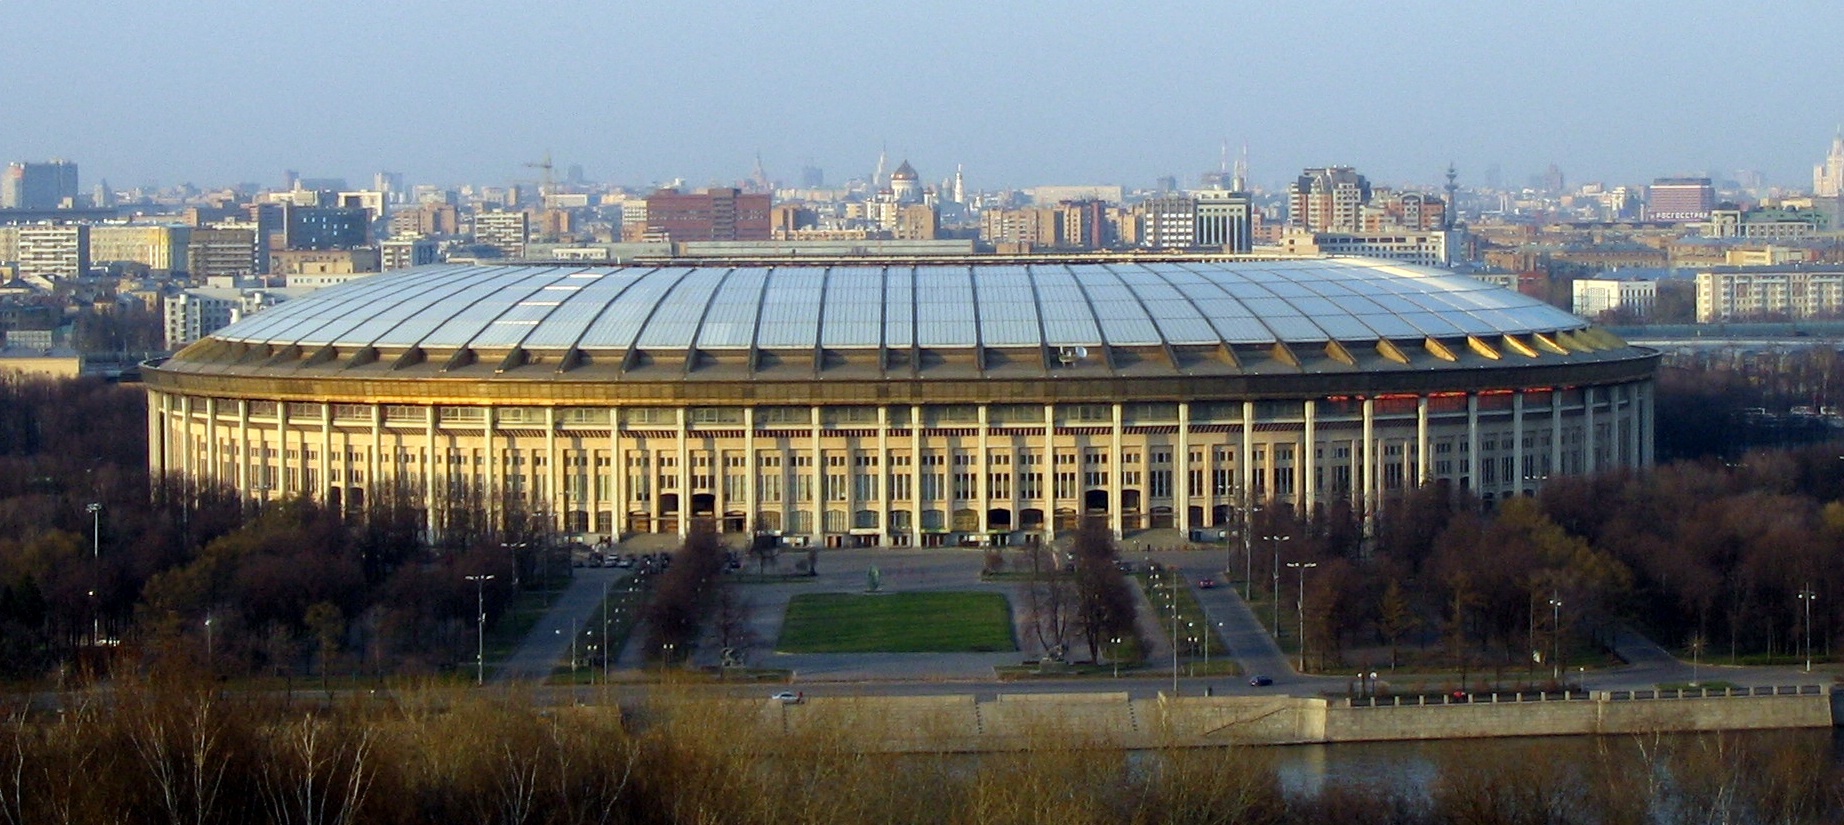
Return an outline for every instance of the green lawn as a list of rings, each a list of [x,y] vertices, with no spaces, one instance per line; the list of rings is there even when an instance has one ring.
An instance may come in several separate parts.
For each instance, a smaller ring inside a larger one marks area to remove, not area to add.
[[[1009,604],[1003,594],[986,592],[912,592],[871,595],[839,593],[801,594],[791,599],[777,650],[786,653],[949,652],[991,652],[1016,650]]]

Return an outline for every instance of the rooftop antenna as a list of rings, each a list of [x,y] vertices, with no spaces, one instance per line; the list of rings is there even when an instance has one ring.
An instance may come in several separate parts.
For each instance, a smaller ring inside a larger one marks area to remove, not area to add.
[[[1444,187],[1447,198],[1444,215],[1444,228],[1451,230],[1454,224],[1457,211],[1457,172],[1451,160],[1445,175],[1447,181]]]

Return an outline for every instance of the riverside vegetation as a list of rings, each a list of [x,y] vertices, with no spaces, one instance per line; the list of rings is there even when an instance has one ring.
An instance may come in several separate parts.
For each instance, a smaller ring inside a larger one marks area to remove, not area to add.
[[[6,712],[0,725],[0,823],[249,823],[253,825],[460,822],[572,825],[576,823],[979,823],[1379,823],[1581,823],[1585,825],[1834,822],[1844,807],[1844,781],[1822,733],[1580,738],[1477,743],[1427,756],[1431,775],[1412,782],[1397,774],[1325,779],[1312,789],[1286,789],[1283,748],[1156,749],[1124,753],[1047,722],[1027,752],[970,755],[947,752],[890,756],[861,753],[851,729],[814,724],[787,732],[761,722],[780,708],[760,701],[703,701],[662,686],[652,701],[624,715],[610,707],[540,708],[528,696],[432,690],[359,697],[327,706],[303,706],[200,690],[194,674],[156,671],[119,681],[110,693],[65,695],[61,713]]]

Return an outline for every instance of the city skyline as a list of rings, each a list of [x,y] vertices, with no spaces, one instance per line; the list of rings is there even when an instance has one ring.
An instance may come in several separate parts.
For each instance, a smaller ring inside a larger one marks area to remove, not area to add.
[[[1844,93],[1830,85],[1785,83],[1788,60],[1825,55],[1825,7],[1817,2],[1780,4],[1773,15],[1711,3],[1643,3],[1597,10],[1592,17],[1542,10],[1503,11],[1442,2],[1400,7],[1193,5],[1159,16],[1134,8],[1069,9],[1026,3],[998,9],[955,3],[918,8],[770,4],[735,10],[701,5],[604,10],[557,2],[528,7],[432,4],[198,7],[18,3],[0,4],[0,24],[27,46],[0,55],[12,113],[0,150],[9,159],[71,158],[84,164],[87,185],[276,183],[284,170],[362,181],[381,168],[402,171],[411,182],[496,184],[536,178],[526,165],[548,152],[597,180],[635,185],[681,178],[692,187],[746,178],[759,152],[772,177],[793,184],[807,161],[824,169],[829,185],[871,173],[881,148],[892,165],[907,157],[931,185],[964,166],[971,186],[988,190],[1058,182],[1146,185],[1166,174],[1186,184],[1247,144],[1253,182],[1272,190],[1305,166],[1354,165],[1384,183],[1434,182],[1451,161],[1467,186],[1483,185],[1492,166],[1510,187],[1557,164],[1570,181],[1641,182],[1662,176],[1759,170],[1770,185],[1804,189],[1844,115]]]

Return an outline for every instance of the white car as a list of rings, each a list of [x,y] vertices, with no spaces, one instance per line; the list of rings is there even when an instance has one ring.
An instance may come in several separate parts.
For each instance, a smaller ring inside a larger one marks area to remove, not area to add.
[[[804,703],[804,694],[799,692],[789,691],[783,691],[775,694],[771,697],[771,700],[782,704],[799,704]]]

